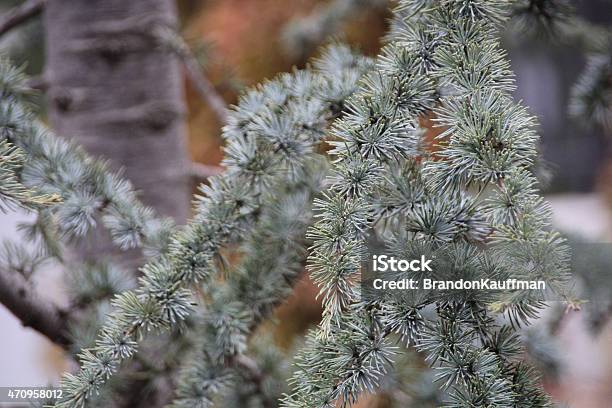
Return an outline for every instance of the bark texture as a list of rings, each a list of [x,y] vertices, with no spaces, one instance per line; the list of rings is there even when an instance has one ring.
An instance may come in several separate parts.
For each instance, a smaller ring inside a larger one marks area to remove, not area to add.
[[[73,139],[94,156],[108,159],[112,167],[125,170],[125,175],[141,193],[141,201],[157,210],[158,214],[172,217],[181,224],[189,214],[191,192],[190,163],[186,146],[185,105],[181,64],[175,55],[159,44],[158,36],[159,28],[176,27],[177,17],[174,0],[47,0],[44,12],[47,56],[45,78],[48,83],[48,106],[51,125],[59,135]],[[164,374],[153,382],[147,380],[135,380],[125,385],[130,391],[115,405],[120,408],[162,407],[172,395]],[[109,234],[100,227],[78,244],[76,257],[99,262],[104,257],[112,256],[133,270],[141,264],[138,252],[121,253],[111,245]],[[140,371],[138,363],[133,363],[126,369]],[[142,359],[152,359],[141,351]]]
[[[159,26],[175,26],[177,22],[174,0],[48,0],[44,13],[46,35],[47,61],[45,77],[49,84],[48,101],[50,122],[58,134],[73,139],[93,155],[108,159],[114,168],[125,168],[125,174],[141,192],[142,200],[161,214],[183,222],[188,216],[190,191],[188,154],[186,147],[185,106],[181,68],[176,57],[158,45],[153,32]],[[96,236],[79,250],[87,258],[99,259],[103,252],[111,252],[107,235],[97,231]]]

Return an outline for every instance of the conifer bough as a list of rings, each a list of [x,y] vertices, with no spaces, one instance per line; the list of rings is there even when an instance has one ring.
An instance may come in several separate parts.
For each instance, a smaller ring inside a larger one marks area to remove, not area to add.
[[[537,138],[534,119],[509,96],[515,85],[504,51],[500,47],[496,31],[510,13],[510,1],[401,1],[394,29],[372,73],[368,74],[359,92],[348,100],[349,113],[334,123],[334,183],[323,199],[317,202],[319,220],[311,229],[311,274],[320,287],[325,309],[321,327],[310,334],[307,346],[301,353],[297,371],[292,380],[294,391],[284,399],[284,407],[350,406],[364,392],[373,392],[391,365],[398,340],[415,345],[437,371],[436,380],[447,393],[445,406],[549,407],[549,399],[538,387],[532,370],[515,359],[521,346],[512,325],[497,323],[496,313],[507,311],[514,325],[525,323],[543,306],[539,296],[457,292],[439,292],[416,298],[370,299],[361,295],[358,283],[361,262],[369,257],[366,239],[372,232],[385,242],[393,254],[402,253],[410,260],[425,252],[443,261],[438,274],[451,279],[520,276],[543,280],[562,294],[566,273],[567,251],[561,238],[547,230],[551,214],[538,194],[532,169],[537,158]],[[443,130],[433,152],[419,130],[419,119],[428,113]]]
[[[167,252],[143,267],[139,290],[121,293],[114,301],[115,312],[107,319],[95,348],[81,353],[82,367],[78,374],[66,374],[61,384],[66,394],[56,407],[81,407],[116,370],[121,360],[131,357],[136,352],[138,343],[149,331],[176,325],[192,311],[194,303],[188,287],[198,284],[215,285],[207,282],[214,277],[221,248],[249,232],[264,204],[271,199],[277,185],[295,180],[304,181],[304,167],[318,155],[315,149],[317,144],[325,134],[326,122],[342,111],[343,101],[353,90],[362,73],[369,65],[367,59],[355,55],[345,47],[331,47],[320,61],[315,65],[314,72],[300,71],[282,76],[246,94],[235,111],[231,113],[224,134],[227,143],[224,175],[210,178],[210,185],[201,188],[203,194],[196,199],[196,215],[190,224],[181,231],[171,240]],[[193,402],[194,396],[185,395],[187,387],[179,387],[178,407],[186,399]],[[196,395],[202,404],[209,399],[208,395]]]
[[[0,179],[2,201],[33,205],[43,219],[53,220],[61,236],[82,236],[94,225],[98,214],[120,248],[149,247],[150,261],[143,267],[138,289],[117,295],[94,347],[80,352],[81,370],[75,374],[66,374],[62,381],[63,397],[55,406],[64,408],[85,407],[125,360],[133,356],[148,333],[178,326],[197,308],[201,313],[193,361],[186,361],[177,385],[175,407],[210,407],[217,393],[232,384],[232,365],[243,366],[261,384],[260,372],[244,359],[250,333],[287,294],[302,265],[304,238],[311,242],[309,272],[320,288],[325,309],[322,324],[308,335],[283,407],[351,406],[363,392],[374,392],[389,372],[402,348],[410,344],[425,355],[448,407],[550,407],[533,369],[519,360],[522,347],[515,328],[537,315],[545,300],[538,295],[521,293],[443,292],[376,298],[364,296],[359,285],[361,262],[370,257],[372,241],[382,243],[388,251],[409,259],[426,254],[439,260],[436,278],[503,279],[514,277],[542,280],[563,296],[568,254],[563,240],[549,229],[550,211],[538,193],[533,169],[538,159],[535,120],[511,96],[515,81],[496,32],[512,13],[512,2],[501,0],[403,0],[395,12],[392,32],[375,64],[342,46],[331,46],[313,66],[272,80],[245,94],[224,127],[226,173],[213,177],[196,199],[194,220],[164,240],[173,227],[137,202],[129,184],[78,149],[52,136],[31,117],[20,74],[3,60],[0,162],[8,177]],[[226,280],[220,281],[224,251],[238,248],[244,257]],[[321,163],[323,142],[331,132],[331,170]],[[426,118],[443,130],[433,143],[427,136]],[[312,201],[317,220],[304,236]],[[322,175],[328,174],[326,190],[315,199]],[[196,305],[190,288],[206,295]],[[51,203],[35,202],[53,194]]]

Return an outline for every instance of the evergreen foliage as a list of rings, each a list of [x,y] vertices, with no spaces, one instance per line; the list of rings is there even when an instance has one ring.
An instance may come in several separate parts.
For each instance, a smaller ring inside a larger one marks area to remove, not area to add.
[[[15,205],[19,205],[24,207],[41,206],[52,204],[60,199],[54,195],[41,195],[23,185],[20,180],[18,175],[22,168],[24,163],[24,157],[20,149],[12,145],[4,139],[0,143],[0,210],[7,210]]]
[[[41,222],[29,227],[33,236],[38,232],[47,247],[53,247],[58,241],[85,236],[101,219],[103,225],[108,228],[117,245],[124,249],[140,247],[145,244],[159,251],[164,245],[160,240],[163,235],[160,230],[169,230],[169,220],[160,220],[155,217],[152,210],[143,206],[136,198],[136,194],[128,181],[109,171],[105,163],[87,156],[82,149],[54,136],[43,124],[36,120],[33,111],[34,106],[29,102],[29,92],[20,69],[13,68],[8,60],[2,59],[0,63],[0,93],[2,97],[0,104],[0,126],[2,146],[15,145],[22,157],[20,166],[3,166],[2,171],[13,171],[25,188],[35,189],[44,197],[52,198],[56,201],[61,198],[61,202],[38,212]]]
[[[586,67],[579,80],[574,87],[572,94],[573,99],[570,108],[570,112],[574,115],[582,119],[589,124],[595,124],[602,127],[609,133],[612,129],[612,41],[611,39],[606,49],[595,51],[588,56]]]
[[[311,407],[351,406],[363,393],[399,389],[392,399],[405,406],[405,394],[414,406],[477,407],[548,407],[552,404],[539,386],[537,371],[520,360],[523,345],[517,331],[545,307],[542,293],[510,292],[438,291],[397,296],[371,296],[359,285],[363,264],[374,251],[387,251],[409,259],[425,254],[438,262],[435,272],[418,276],[439,279],[506,279],[510,277],[543,281],[565,300],[568,254],[564,240],[550,228],[550,210],[539,194],[534,169],[539,159],[535,119],[510,96],[516,84],[497,32],[513,15],[515,24],[542,24],[551,30],[568,17],[565,1],[445,0],[401,0],[381,55],[374,62],[341,45],[331,45],[309,68],[282,75],[247,92],[229,114],[223,134],[226,143],[223,175],[212,177],[194,201],[194,219],[178,229],[139,202],[129,183],[75,146],[56,137],[34,118],[24,76],[5,59],[0,62],[0,206],[20,204],[37,211],[38,219],[23,232],[41,243],[45,255],[62,262],[62,244],[86,236],[97,224],[106,227],[119,249],[142,248],[148,257],[137,285],[113,264],[81,265],[69,276],[74,305],[94,304],[95,319],[70,328],[82,368],[75,374],[66,374],[62,380],[63,398],[54,406],[64,408],[88,407],[120,371],[122,362],[135,356],[149,335],[166,331],[184,337],[190,351],[182,356],[173,407],[260,406]],[[284,382],[289,369],[286,356],[270,344],[251,340],[253,332],[289,294],[308,258],[310,276],[319,286],[325,312],[320,326],[308,334],[288,389]],[[576,89],[576,112],[608,125],[609,99],[599,94],[610,62],[602,57],[593,63]],[[30,276],[40,261],[7,246],[2,262]],[[409,370],[417,351],[432,369]],[[397,385],[407,381],[428,383],[418,390]],[[426,123],[433,123],[442,132],[432,141]],[[345,2],[343,12],[362,2]],[[96,302],[113,297],[111,307]]]
[[[256,231],[252,229],[277,193],[278,186],[293,182],[306,183],[306,169],[319,156],[316,146],[324,135],[327,122],[342,112],[345,98],[352,93],[363,71],[369,67],[368,60],[355,55],[346,47],[337,46],[330,48],[314,68],[314,72],[300,71],[282,76],[246,94],[230,117],[224,136],[227,142],[224,174],[210,179],[210,185],[202,187],[202,193],[195,201],[196,214],[191,223],[173,236],[166,252],[143,267],[138,290],[120,293],[113,302],[114,313],[107,318],[94,348],[80,353],[83,368],[75,375],[67,373],[62,382],[66,394],[57,407],[81,407],[117,369],[120,362],[136,354],[139,341],[151,330],[166,329],[182,322],[195,307],[189,287],[202,284],[204,292],[209,284],[216,288],[220,265],[229,263],[222,260],[222,248]],[[232,305],[215,319],[213,315],[206,318],[213,335],[218,332],[214,345],[222,346],[222,354],[213,356],[213,364],[223,365],[225,358],[244,351],[250,321],[270,308],[286,290],[278,286],[270,293],[267,283],[277,282],[278,276],[274,272],[280,269],[287,280],[296,263],[290,255],[286,262],[293,267],[284,271],[282,262],[270,272],[269,280],[247,288],[239,277],[249,270],[244,279],[253,277],[252,268],[264,268],[268,265],[245,263],[243,272],[236,273],[237,285],[250,292],[247,298],[257,302],[246,307],[244,301],[229,282],[227,292],[233,302],[222,296],[223,290],[212,298],[213,305]],[[203,407],[211,397],[204,390],[218,390],[220,385],[197,384],[196,390],[186,382],[179,387],[177,406],[193,403],[196,398]],[[293,200],[304,200],[306,191]],[[225,376],[209,380],[224,382]],[[275,264],[284,258],[271,258]],[[186,367],[187,373],[199,369]],[[291,201],[291,210],[296,211],[295,203]],[[211,346],[201,343],[200,350]],[[281,230],[277,234],[294,232]]]
[[[562,294],[567,260],[565,245],[558,235],[548,231],[550,215],[546,204],[538,197],[532,169],[537,158],[537,138],[532,117],[509,97],[515,83],[495,32],[510,11],[507,1],[447,1],[435,2],[401,1],[400,9],[406,17],[396,23],[396,27],[373,72],[367,76],[359,93],[348,100],[349,113],[333,125],[335,182],[319,203],[319,220],[311,230],[311,274],[320,286],[325,309],[321,327],[310,335],[293,380],[294,391],[284,400],[285,407],[350,406],[362,392],[372,392],[392,362],[395,341],[411,342],[427,356],[427,361],[436,368],[436,380],[441,388],[448,391],[445,407],[485,406],[533,407],[550,405],[546,396],[536,388],[532,370],[515,360],[520,345],[512,327],[526,323],[542,307],[541,298],[514,294],[443,292],[412,300],[372,299],[362,296],[358,284],[361,261],[368,259],[367,236],[372,227],[378,237],[403,254],[417,254],[427,248],[435,259],[443,259],[440,276],[463,278],[518,276],[544,280]],[[430,112],[443,131],[434,147],[426,145],[419,128],[419,117]],[[393,207],[379,190],[401,193],[403,206]],[[513,325],[496,321],[497,312],[506,312]],[[434,308],[434,317],[423,318],[423,310]]]

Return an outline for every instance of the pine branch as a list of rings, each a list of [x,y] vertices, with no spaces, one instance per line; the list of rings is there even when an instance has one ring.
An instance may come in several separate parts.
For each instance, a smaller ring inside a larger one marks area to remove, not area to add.
[[[190,356],[184,361],[177,386],[177,398],[173,407],[189,407],[196,401],[203,403],[214,399],[215,395],[235,384],[237,380],[228,377],[228,372],[248,379],[254,386],[253,393],[265,401],[265,406],[274,406],[272,400],[279,398],[269,394],[264,386],[265,374],[255,366],[256,362],[245,355],[249,340],[263,322],[270,317],[275,307],[289,295],[305,264],[304,233],[312,218],[311,197],[320,190],[326,169],[324,164],[311,163],[308,167],[308,177],[291,186],[279,186],[272,199],[264,207],[261,219],[249,239],[244,242],[240,251],[243,259],[229,274],[226,281],[215,285],[215,291],[205,298],[212,298],[205,308],[208,312],[194,334],[196,356]],[[211,384],[204,390],[200,389],[202,384]]]
[[[0,211],[4,211],[8,207],[16,205],[32,209],[42,209],[60,203],[61,199],[59,195],[55,194],[42,194],[34,189],[24,186],[19,178],[19,174],[24,165],[25,157],[20,149],[12,145],[4,140],[0,140]]]
[[[20,320],[24,327],[30,327],[43,335],[56,344],[64,348],[68,347],[71,343],[68,333],[68,323],[71,318],[69,311],[58,306],[49,301],[45,300],[34,288],[31,282],[27,280],[17,272],[12,272],[0,267],[0,302],[5,306]]]
[[[433,273],[423,274],[443,281],[481,277],[501,279],[516,275],[546,280],[549,287],[563,296],[568,261],[565,243],[549,232],[550,212],[537,193],[532,168],[537,156],[537,138],[532,117],[509,97],[514,88],[513,74],[498,41],[496,29],[506,22],[511,4],[502,0],[401,0],[394,28],[372,74],[367,77],[358,93],[348,100],[349,112],[334,124],[334,177],[322,200],[316,202],[319,218],[308,234],[313,241],[310,257],[312,277],[320,287],[325,309],[322,324],[310,336],[293,378],[294,392],[283,401],[286,408],[326,407],[337,403],[345,408],[352,405],[363,392],[374,392],[392,362],[394,351],[389,337],[396,336],[407,344],[415,344],[439,373],[437,379],[442,389],[448,391],[447,407],[486,405],[549,407],[549,398],[535,387],[537,376],[512,361],[521,346],[512,328],[534,317],[543,306],[540,293],[507,293],[427,291],[413,298],[395,297],[385,293],[371,295],[358,285],[362,265],[370,256],[367,239],[371,234],[385,241],[388,252],[407,260],[424,255],[438,261]],[[442,130],[434,157],[424,143],[418,119],[431,113]],[[438,310],[434,321],[424,320],[419,310],[429,305]],[[494,315],[507,311],[512,327],[495,325]],[[537,273],[529,265],[538,264]]]
[[[228,143],[224,165],[228,170],[222,175],[211,178],[210,185],[202,187],[202,196],[197,197],[195,217],[191,223],[171,238],[169,249],[162,257],[153,260],[143,267],[143,275],[138,290],[125,292],[113,300],[115,310],[102,329],[95,349],[84,351],[82,369],[77,375],[65,375],[63,382],[64,396],[55,406],[62,407],[81,407],[115,371],[122,360],[129,358],[137,351],[139,340],[152,330],[161,330],[177,325],[191,313],[193,304],[188,288],[198,282],[209,282],[216,277],[216,262],[223,247],[245,233],[258,218],[263,202],[274,193],[273,186],[299,179],[304,165],[315,155],[314,148],[324,135],[330,117],[338,113],[337,108],[354,89],[364,69],[370,66],[366,58],[356,56],[345,47],[332,47],[320,65],[318,76],[308,72],[297,72],[293,75],[286,75],[244,96],[224,129],[224,135]],[[264,99],[268,103],[257,106],[252,101]]]
[[[41,13],[47,0],[26,0],[25,2],[0,16],[0,35],[2,35],[14,28],[28,21]]]

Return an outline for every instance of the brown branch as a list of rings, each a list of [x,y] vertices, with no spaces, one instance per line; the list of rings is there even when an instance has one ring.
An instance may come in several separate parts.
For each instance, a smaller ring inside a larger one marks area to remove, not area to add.
[[[28,0],[20,5],[10,10],[0,17],[0,35],[2,35],[14,28],[26,22],[41,13],[46,2],[46,0]]]
[[[177,33],[173,28],[160,25],[153,30],[153,33],[160,43],[166,46],[178,55],[184,65],[187,77],[193,85],[200,96],[208,105],[218,118],[224,125],[227,121],[227,110],[225,101],[218,93],[211,81],[204,74],[199,62],[189,47],[185,42],[179,33]]]
[[[227,114],[225,101],[223,99],[217,92],[214,86],[202,71],[199,63],[196,58],[188,47],[180,54],[188,77],[199,94],[201,98],[205,100],[211,109],[222,123],[226,123],[227,119]]]
[[[223,168],[217,166],[207,165],[201,163],[193,162],[191,165],[190,174],[193,179],[198,182],[204,181],[213,176],[219,175],[223,172]]]
[[[69,312],[49,301],[41,298],[40,294],[35,291],[31,283],[18,273],[4,270],[0,267],[0,302],[5,306],[20,320],[24,327],[29,327],[37,331],[48,338],[52,342],[65,348],[72,343],[67,334],[67,324],[69,320]]]

